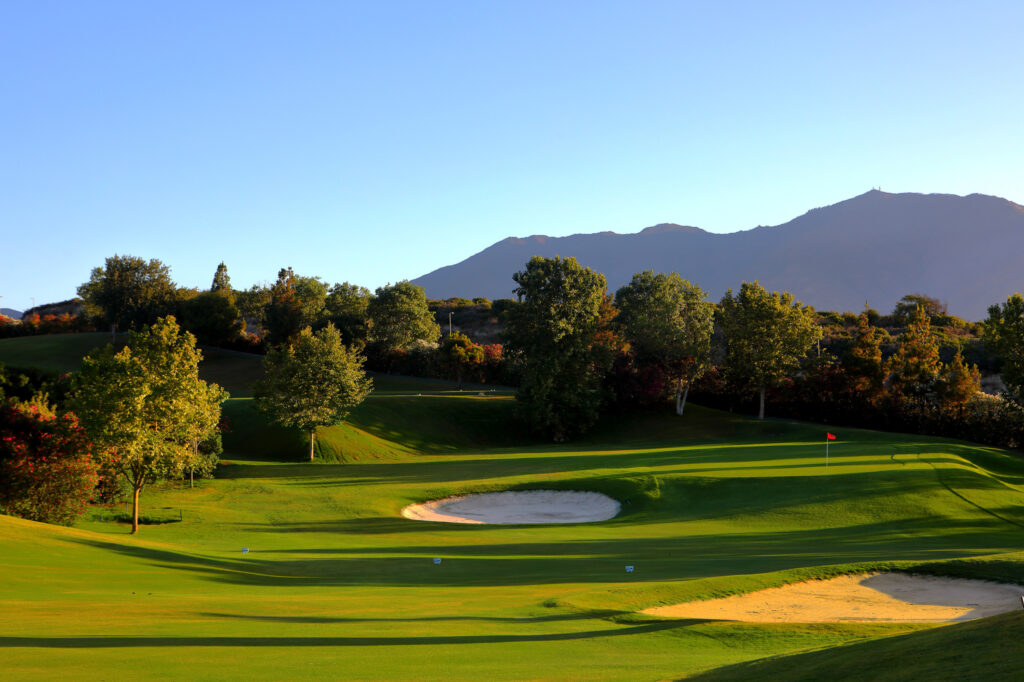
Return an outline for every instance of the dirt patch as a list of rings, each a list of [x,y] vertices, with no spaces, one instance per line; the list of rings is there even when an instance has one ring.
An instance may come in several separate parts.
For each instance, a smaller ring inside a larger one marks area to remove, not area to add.
[[[582,523],[602,521],[612,518],[619,513],[620,506],[617,501],[601,493],[580,491],[535,490],[531,491],[511,491],[455,496],[407,506],[402,511],[403,517],[415,520],[470,524],[547,524]]]
[[[689,602],[644,610],[646,614],[677,618],[693,618],[755,622],[948,622],[965,621],[1021,609],[1024,587],[990,582],[893,573],[876,573],[843,576],[826,580],[813,580],[726,598]]]

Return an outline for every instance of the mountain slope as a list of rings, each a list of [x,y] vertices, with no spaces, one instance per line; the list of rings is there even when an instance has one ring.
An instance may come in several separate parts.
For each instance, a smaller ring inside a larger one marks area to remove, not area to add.
[[[905,293],[923,293],[947,301],[951,313],[970,319],[984,318],[987,307],[1024,287],[1019,253],[1024,253],[1024,207],[998,197],[984,195],[892,194],[874,190],[838,204],[813,210],[785,224],[719,235],[695,228],[663,223],[632,235],[607,232],[555,238],[536,235],[524,239],[508,238],[455,265],[444,267],[414,280],[433,298],[485,296],[491,298],[512,297],[515,284],[510,277],[532,256],[574,256],[583,264],[605,274],[612,293],[640,270],[673,271],[702,286],[715,301],[729,288],[756,279],[771,289],[792,291],[798,298],[821,309],[858,311],[866,303],[886,313]]]

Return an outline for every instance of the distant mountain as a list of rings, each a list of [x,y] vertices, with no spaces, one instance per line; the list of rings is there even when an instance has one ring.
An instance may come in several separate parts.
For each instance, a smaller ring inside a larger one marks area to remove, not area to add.
[[[22,312],[13,309],[5,308],[0,308],[0,314],[9,317],[20,320],[22,316]]]
[[[866,302],[885,314],[907,293],[922,293],[947,302],[951,313],[973,321],[985,318],[987,307],[1024,288],[1024,206],[989,195],[895,194],[874,190],[834,205],[814,209],[788,223],[719,235],[698,228],[665,223],[631,234],[605,232],[556,238],[537,235],[525,238],[507,238],[455,265],[444,267],[414,280],[432,298],[512,297],[515,284],[510,277],[533,255],[575,257],[583,264],[605,274],[612,294],[638,271],[676,272],[705,289],[712,300],[718,300],[728,288],[737,289],[742,282],[756,280],[769,289],[791,291],[799,299],[821,310],[860,311]]]

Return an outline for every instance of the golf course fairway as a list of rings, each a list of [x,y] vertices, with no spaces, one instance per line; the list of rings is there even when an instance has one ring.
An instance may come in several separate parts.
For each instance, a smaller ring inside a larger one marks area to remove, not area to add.
[[[1012,679],[1024,669],[1024,610],[962,623],[760,623],[668,618],[640,613],[653,607],[743,593],[807,579],[892,570],[1020,584],[1024,579],[1024,462],[1019,453],[950,440],[836,427],[826,469],[823,425],[755,419],[689,405],[683,418],[665,411],[610,418],[582,440],[558,445],[534,439],[513,421],[513,393],[487,387],[461,391],[443,382],[376,376],[376,392],[343,424],[318,438],[318,463],[304,462],[304,435],[270,426],[253,409],[250,386],[259,373],[259,358],[212,351],[202,371],[230,390],[222,467],[192,490],[178,480],[145,489],[141,498],[145,524],[134,538],[123,521],[124,508],[93,508],[71,529],[0,516],[0,678],[7,680],[232,679],[468,680],[849,679]],[[444,524],[405,519],[404,506],[461,494],[530,489],[595,491],[621,502],[619,515],[598,523],[531,525]],[[106,334],[0,340],[0,363],[74,370],[82,353],[110,338]]]

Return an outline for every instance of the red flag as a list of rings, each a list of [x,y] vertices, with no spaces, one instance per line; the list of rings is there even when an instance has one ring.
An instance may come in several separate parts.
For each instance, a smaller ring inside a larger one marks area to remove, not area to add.
[[[827,433],[826,436],[827,440],[836,440],[837,437],[834,435],[830,433]]]

